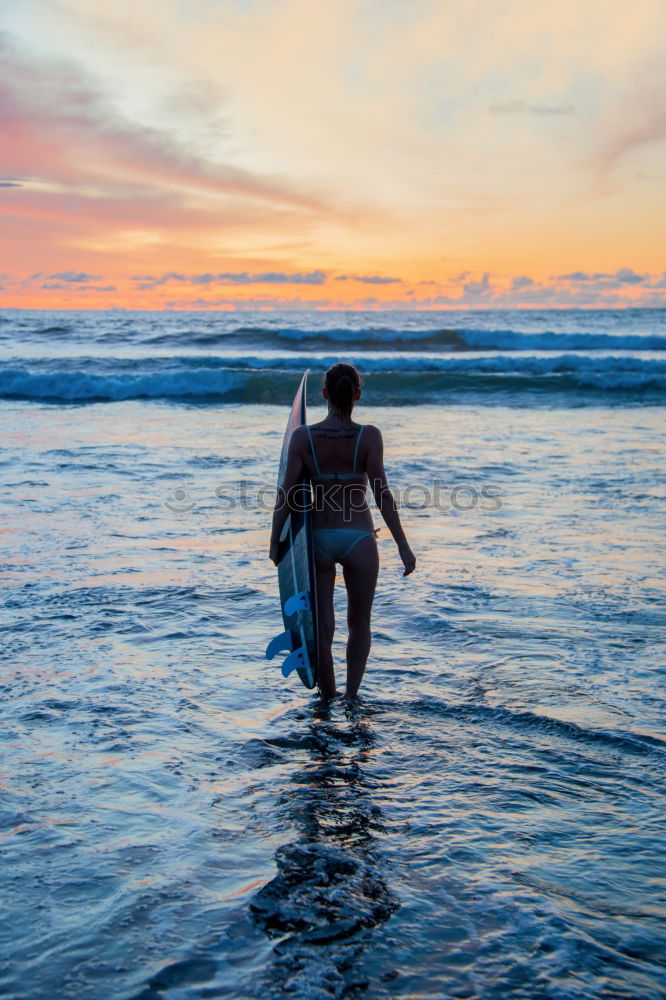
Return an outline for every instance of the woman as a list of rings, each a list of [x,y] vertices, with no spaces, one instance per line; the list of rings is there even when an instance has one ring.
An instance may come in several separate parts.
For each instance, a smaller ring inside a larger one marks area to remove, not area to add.
[[[306,473],[313,486],[313,532],[317,589],[319,645],[318,652],[318,683],[322,697],[331,698],[337,695],[331,648],[335,624],[333,598],[337,563],[341,563],[348,597],[347,685],[344,697],[349,700],[356,697],[363,675],[371,644],[370,621],[379,565],[376,537],[371,514],[366,502],[366,490],[369,481],[377,505],[397,545],[407,576],[415,569],[415,557],[407,542],[393,497],[388,487],[383,462],[383,441],[379,429],[371,425],[359,425],[352,421],[353,407],[362,395],[358,370],[349,364],[339,363],[328,369],[324,377],[323,396],[328,402],[328,414],[322,422],[297,428],[291,436],[283,485],[278,494],[273,519],[269,556],[277,564],[278,542],[289,511],[285,498]]]

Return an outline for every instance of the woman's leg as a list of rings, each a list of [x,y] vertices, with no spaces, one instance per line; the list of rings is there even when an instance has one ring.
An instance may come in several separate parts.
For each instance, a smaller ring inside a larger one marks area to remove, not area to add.
[[[364,672],[371,644],[370,619],[378,573],[379,563],[377,544],[374,536],[368,536],[356,544],[352,550],[343,560],[343,572],[348,598],[348,613],[347,617],[349,632],[347,647],[347,682],[345,698],[350,699],[356,697]]]
[[[335,628],[335,624],[333,600],[336,572],[334,562],[317,553],[316,560],[317,587],[318,627],[318,685],[322,696],[326,698],[333,698],[336,693],[336,686],[331,647]]]

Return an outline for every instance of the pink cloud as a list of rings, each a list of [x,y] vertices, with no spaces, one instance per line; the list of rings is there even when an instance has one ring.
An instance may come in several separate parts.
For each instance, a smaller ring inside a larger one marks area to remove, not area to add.
[[[115,110],[97,82],[74,63],[62,61],[35,61],[17,51],[5,33],[0,38],[0,53],[4,66],[0,87],[0,124],[3,142],[3,171],[13,176],[72,184],[85,182],[101,184],[105,192],[116,196],[129,188],[159,185],[179,187],[186,185],[201,192],[273,203],[309,212],[326,211],[320,199],[294,189],[288,182],[275,177],[261,176],[228,164],[205,159],[192,153],[167,131],[133,123]]]
[[[613,116],[606,126],[606,135],[601,144],[594,161],[597,168],[602,175],[607,173],[632,150],[656,144],[666,139],[666,93],[663,83],[663,55],[659,54],[639,67],[633,81],[623,94],[613,110]]]

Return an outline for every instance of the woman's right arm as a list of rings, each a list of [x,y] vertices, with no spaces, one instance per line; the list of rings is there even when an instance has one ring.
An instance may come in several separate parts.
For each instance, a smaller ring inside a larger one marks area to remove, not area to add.
[[[373,426],[367,426],[365,431],[368,450],[366,469],[374,498],[383,518],[395,541],[404,566],[404,575],[408,575],[414,571],[416,561],[415,557],[408,543],[401,524],[397,506],[388,484],[383,461],[383,440],[380,430]]]

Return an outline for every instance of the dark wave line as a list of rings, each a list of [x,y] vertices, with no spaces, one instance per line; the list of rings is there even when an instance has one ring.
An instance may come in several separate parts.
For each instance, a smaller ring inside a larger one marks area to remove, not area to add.
[[[477,703],[471,704],[450,705],[435,699],[420,699],[408,704],[407,708],[419,714],[430,714],[454,718],[463,721],[493,723],[514,728],[524,728],[560,736],[566,739],[604,746],[641,756],[666,755],[666,741],[644,734],[639,735],[619,730],[607,730],[587,728],[573,722],[558,719],[528,711],[516,711],[503,707],[491,707]]]
[[[283,350],[289,348],[313,351],[352,350],[364,352],[380,350],[405,353],[426,351],[451,353],[496,350],[511,352],[529,350],[550,351],[666,351],[666,335],[660,332],[632,333],[612,333],[585,328],[583,318],[580,329],[567,331],[552,329],[527,331],[508,326],[479,326],[453,325],[436,327],[426,319],[414,327],[365,323],[326,327],[324,319],[318,316],[318,322],[304,320],[303,325],[282,325],[278,323],[232,324],[227,316],[207,314],[195,324],[184,322],[180,329],[173,329],[173,317],[167,314],[121,321],[105,316],[73,319],[69,322],[37,323],[33,326],[25,319],[17,323],[5,317],[0,342],[10,342],[12,338],[42,342],[50,339],[60,343],[128,344],[158,347],[193,348],[227,348]]]
[[[288,344],[313,350],[329,350],[334,347],[347,347],[362,351],[383,350],[410,352],[430,350],[450,352],[499,350],[508,351],[541,350],[545,351],[598,350],[637,350],[666,351],[666,337],[658,335],[630,335],[577,332],[573,333],[544,332],[530,333],[506,329],[480,329],[402,330],[382,328],[314,330],[302,328],[241,328],[226,332],[212,331],[203,333],[163,334],[146,339],[145,343],[153,345],[185,346],[232,346],[257,347],[278,349]]]

